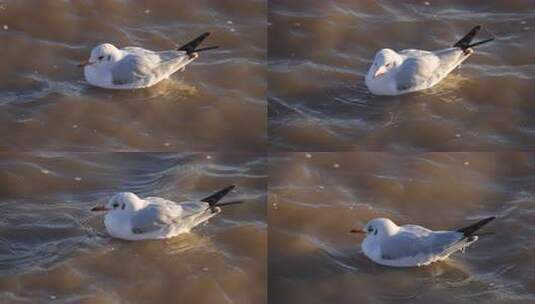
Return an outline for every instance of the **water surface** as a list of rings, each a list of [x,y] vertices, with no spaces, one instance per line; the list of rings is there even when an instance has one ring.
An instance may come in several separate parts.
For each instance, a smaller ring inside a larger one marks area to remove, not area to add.
[[[0,57],[0,150],[109,151],[190,151],[233,150],[260,151],[266,145],[266,84],[265,75],[266,37],[266,3],[262,0],[217,1],[213,0],[190,1],[51,1],[7,0],[0,2]],[[151,88],[131,91],[117,91],[91,87],[84,81],[82,70],[76,67],[77,63],[87,59],[93,46],[108,41],[119,47],[139,46],[155,50],[172,49],[207,31],[212,33],[205,45],[221,45],[220,49],[204,53],[182,73],[178,73]]]
[[[346,151],[350,150],[433,151],[486,151],[520,149],[524,150],[535,147],[534,98],[532,87],[535,77],[534,37],[535,23],[535,10],[532,1],[378,1],[374,0],[298,1],[270,0],[268,37],[269,103],[269,135],[271,149],[275,151]],[[422,92],[392,97],[370,95],[364,83],[364,78],[375,54],[379,49],[387,47],[397,50],[412,48],[434,50],[451,46],[476,24],[484,25],[481,38],[494,35],[497,41],[479,47],[474,55],[436,87]]]
[[[10,154],[2,153],[0,159],[0,296],[0,303],[170,303],[266,303],[267,223],[265,213],[266,161],[264,156],[249,154],[215,154],[196,153],[178,154],[156,153],[28,153]],[[158,196],[178,201],[202,198],[230,184],[236,184],[238,189],[227,196],[231,199],[244,200],[245,204],[225,208],[222,213],[188,233],[170,239],[132,242],[113,239],[108,236],[103,225],[103,215],[90,212],[91,207],[106,202],[116,191],[132,191],[141,196]]]
[[[271,157],[268,195],[269,241],[269,303],[490,303],[532,303],[535,299],[534,251],[535,247],[535,194],[532,189],[535,178],[535,155],[519,153],[429,153],[410,155],[363,153],[279,153]],[[483,236],[463,254],[457,252],[446,261],[419,268],[394,268],[377,265],[361,253],[362,236],[349,233],[349,229],[361,227],[374,217],[387,217],[399,224],[419,224],[436,230],[461,228],[491,215],[498,217],[483,230],[495,232],[494,235]]]

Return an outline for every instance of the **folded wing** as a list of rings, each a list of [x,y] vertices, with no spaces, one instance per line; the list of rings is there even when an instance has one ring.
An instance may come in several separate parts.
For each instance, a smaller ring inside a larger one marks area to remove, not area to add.
[[[438,57],[433,54],[425,54],[427,55],[406,58],[398,68],[395,78],[397,84],[397,88],[399,91],[410,90],[418,87],[426,83],[433,75],[440,63]]]
[[[115,64],[111,70],[112,82],[115,85],[124,85],[139,84],[148,81],[152,78],[158,78],[162,76],[167,76],[183,67],[195,59],[195,57],[191,57],[182,51],[172,51],[154,52],[138,48],[125,48],[132,53],[127,55]]]
[[[182,208],[178,205],[156,204],[149,204],[148,206],[140,210],[133,216],[131,222],[133,234],[139,234],[155,232],[174,224],[182,215]]]
[[[150,76],[151,69],[154,65],[153,58],[149,58],[143,57],[133,54],[129,54],[117,62],[113,66],[111,69],[111,78],[112,84],[117,85],[122,85],[135,84],[145,80],[145,78]]]
[[[413,258],[424,255],[440,256],[462,239],[462,233],[445,231],[443,232],[421,231],[416,233],[409,231],[400,232],[383,244],[381,246],[381,250],[382,258],[386,260],[394,260],[406,258]]]

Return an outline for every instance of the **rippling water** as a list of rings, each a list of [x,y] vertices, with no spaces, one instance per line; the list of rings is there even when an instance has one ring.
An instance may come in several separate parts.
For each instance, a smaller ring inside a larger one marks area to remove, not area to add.
[[[534,36],[535,24],[535,9],[532,1],[378,1],[372,0],[300,1],[270,0],[268,37],[269,103],[269,117],[270,143],[273,150],[313,151],[380,150],[484,151],[534,148],[534,95],[531,87],[535,78]],[[437,86],[424,92],[392,97],[371,96],[363,82],[376,50],[386,47],[395,49],[416,48],[435,50],[450,46],[476,24],[481,24],[488,32],[482,31],[481,37],[495,34],[497,41],[478,48],[475,55]]]
[[[108,153],[30,153],[10,154],[2,153],[0,159],[0,303],[166,303],[170,301],[184,303],[264,303],[266,299],[266,260],[267,232],[265,212],[266,160],[262,155],[240,154],[226,154]],[[244,200],[246,204],[226,209],[207,224],[196,228],[190,233],[166,240],[131,242],[112,239],[106,235],[102,216],[89,211],[92,206],[104,202],[116,191],[132,191],[144,196],[159,196],[178,201],[202,197],[230,184],[239,186],[232,196],[237,199]]]
[[[535,94],[531,93],[535,75],[535,5],[527,0],[452,1],[336,0],[332,1],[248,0],[122,0],[56,1],[0,0],[0,221],[0,303],[329,303],[535,303],[535,191],[535,154],[510,151],[535,149]],[[203,197],[232,183],[239,187],[230,195],[247,203],[230,208],[187,234],[166,240],[129,242],[109,238],[103,225],[103,216],[89,211],[118,191],[131,191],[144,196],[159,196],[178,201]],[[361,237],[348,232],[375,217],[389,217],[399,224],[416,223],[435,229],[455,229],[490,215],[498,216],[486,229],[497,233],[483,237],[464,254],[456,253],[447,261],[420,268],[396,269],[373,264],[360,250]],[[148,89],[127,91],[105,90],[88,86],[76,64],[87,59],[93,46],[107,41],[119,46],[140,46],[155,50],[172,49],[206,31],[212,32],[205,45],[220,45],[219,49],[204,53],[183,72]],[[437,86],[423,92],[391,97],[371,96],[363,81],[376,50],[384,47],[434,49],[449,47],[477,23],[484,26],[481,37],[496,36],[496,41],[477,48],[476,54]]]
[[[271,303],[532,303],[535,299],[534,251],[535,247],[535,196],[534,189],[535,155],[519,153],[433,153],[409,155],[364,152],[360,153],[280,153],[271,158],[270,167],[268,205],[269,231],[269,295]],[[436,230],[459,228],[489,215],[497,215],[497,219],[486,227],[485,231],[494,231],[495,235],[484,236],[463,254],[457,252],[447,261],[432,264],[428,267],[396,269],[375,264],[363,255],[360,248],[362,237],[349,233],[350,229],[363,225],[373,217],[388,217],[400,224],[416,223]]]
[[[134,151],[200,151],[237,149],[251,151],[261,150],[266,144],[266,84],[265,75],[266,37],[266,4],[264,0],[219,1],[215,0],[189,1],[56,1],[1,0],[0,5],[0,100],[0,150],[5,150]],[[139,46],[156,50],[172,49],[206,31],[213,32],[206,45],[221,45],[220,49],[204,53],[182,73],[176,73],[168,80],[148,89],[131,91],[112,91],[90,87],[83,78],[83,73],[75,64],[88,58],[92,47],[103,42],[110,42],[120,47]]]

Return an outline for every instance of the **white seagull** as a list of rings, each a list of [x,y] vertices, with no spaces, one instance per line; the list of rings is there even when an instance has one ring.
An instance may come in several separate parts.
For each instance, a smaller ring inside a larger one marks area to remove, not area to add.
[[[126,47],[122,49],[117,48],[111,44],[107,43],[96,46],[91,52],[90,59],[77,65],[83,67],[86,81],[95,86],[110,89],[135,89],[144,88],[152,86],[180,70],[185,70],[185,66],[192,62],[197,58],[199,52],[217,48],[217,46],[196,49],[207,37],[211,34],[207,32],[175,50],[163,51],[153,51],[137,47]]]
[[[130,192],[123,192],[115,194],[105,206],[97,206],[91,209],[91,211],[107,211],[104,221],[107,232],[113,237],[128,240],[161,239],[173,237],[179,234],[189,232],[190,229],[211,218],[221,212],[221,207],[224,206],[243,203],[240,201],[235,201],[219,203],[222,198],[236,187],[232,185],[198,201],[187,201],[178,203],[157,197],[147,197],[142,199],[135,194]]]
[[[423,90],[431,87],[437,84],[465,60],[474,53],[473,47],[492,41],[494,38],[487,39],[476,43],[470,44],[475,36],[481,28],[481,26],[475,26],[472,30],[456,43],[452,47],[435,51],[430,51],[411,49],[402,50],[399,53],[390,49],[383,49],[377,52],[374,61],[365,78],[365,82],[370,92],[376,95],[398,95]]]
[[[411,225],[397,226],[392,220],[385,218],[377,218],[370,221],[366,224],[363,230],[357,229],[351,230],[352,233],[365,233],[366,237],[362,243],[362,249],[365,255],[373,261],[382,265],[398,267],[407,267],[428,265],[433,262],[443,260],[456,251],[462,250],[478,240],[478,236],[474,233],[483,226],[494,219],[496,217],[489,217],[469,226],[453,231],[433,231],[418,225]]]

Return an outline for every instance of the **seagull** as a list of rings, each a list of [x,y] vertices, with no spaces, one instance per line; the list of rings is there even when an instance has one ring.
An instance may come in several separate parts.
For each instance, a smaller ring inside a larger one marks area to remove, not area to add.
[[[109,43],[100,44],[92,49],[90,59],[77,65],[84,68],[84,75],[87,82],[94,86],[110,89],[124,89],[122,90],[145,88],[152,86],[180,70],[185,70],[185,66],[199,57],[198,52],[219,48],[215,46],[203,48],[196,48],[211,34],[207,32],[175,50],[163,51],[153,51],[138,47],[127,47],[120,49]]]
[[[91,209],[91,211],[106,211],[104,222],[107,231],[112,237],[127,240],[163,239],[173,237],[179,234],[189,232],[190,229],[206,221],[221,212],[221,207],[231,205],[243,203],[240,201],[235,201],[220,203],[218,202],[236,186],[231,185],[207,197],[197,201],[187,201],[178,203],[158,197],[151,197],[141,198],[135,194],[130,192],[123,192],[115,194],[106,205],[97,206]]]
[[[376,263],[383,265],[397,267],[405,267],[422,266],[427,265],[433,262],[443,260],[456,251],[463,250],[478,240],[478,235],[474,233],[489,222],[495,219],[495,217],[488,217],[472,225],[452,231],[433,231],[418,225],[410,225],[398,226],[391,220],[387,218],[376,218],[368,222],[363,230],[359,229],[354,229],[350,231],[353,233],[364,233],[366,236],[362,244],[362,249],[365,255]]]
[[[494,38],[488,39],[470,44],[481,28],[482,27],[478,25],[451,47],[435,51],[430,51],[411,49],[406,49],[399,52],[387,48],[378,51],[365,79],[365,82],[370,92],[376,95],[398,95],[422,90],[430,88],[438,83],[463,62],[474,53],[473,47],[492,41]]]

